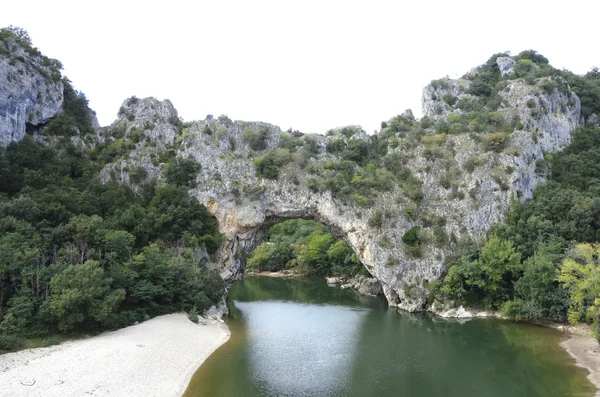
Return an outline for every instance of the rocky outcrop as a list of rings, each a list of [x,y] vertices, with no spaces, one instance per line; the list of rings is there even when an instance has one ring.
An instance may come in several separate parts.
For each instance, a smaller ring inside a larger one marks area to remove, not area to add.
[[[372,277],[358,276],[352,278],[340,277],[327,277],[326,281],[328,285],[333,286],[339,285],[343,289],[350,288],[357,291],[361,295],[374,297],[376,296],[383,295],[383,291],[381,283],[376,279]]]
[[[60,74],[54,61],[42,56],[37,50],[20,44],[16,40],[7,39],[0,42],[0,147],[8,145],[11,141],[18,141],[22,139],[28,129],[42,125],[60,112],[63,102],[63,87]]]
[[[432,233],[434,228],[423,218],[411,217],[407,208],[415,205],[406,199],[401,188],[397,187],[379,197],[367,208],[334,197],[330,191],[315,191],[310,188],[311,172],[296,165],[282,168],[278,180],[264,179],[257,175],[253,163],[253,152],[245,136],[249,134],[260,135],[267,151],[279,149],[283,133],[278,127],[266,123],[234,121],[225,118],[196,121],[176,127],[171,121],[176,114],[169,103],[146,99],[123,105],[125,110],[115,125],[129,135],[133,128],[141,130],[144,136],[130,155],[108,167],[104,174],[107,178],[111,171],[129,169],[134,165],[146,167],[149,174],[159,177],[162,164],[151,162],[146,141],[168,144],[172,139],[177,156],[195,159],[202,166],[190,193],[199,199],[218,220],[226,241],[213,260],[225,279],[232,280],[242,277],[247,256],[260,242],[271,225],[288,218],[310,218],[329,226],[333,233],[348,243],[371,274],[380,282],[389,304],[411,311],[423,309],[427,295],[426,284],[441,277],[448,256],[456,254],[461,239],[481,240],[494,222],[503,219],[511,197],[531,198],[534,187],[545,179],[536,164],[544,155],[562,149],[570,140],[570,130],[579,124],[579,99],[570,92],[544,92],[539,85],[530,86],[519,80],[508,82],[502,94],[507,104],[498,111],[508,119],[518,114],[524,126],[511,133],[504,149],[498,152],[482,150],[481,138],[467,134],[448,135],[442,146],[452,158],[432,158],[426,154],[427,144],[395,149],[411,157],[410,167],[423,184],[423,197],[419,211],[430,218],[444,219],[437,227],[456,240],[445,245],[426,244],[419,256],[411,255],[401,236],[414,227],[421,227],[425,233]],[[340,136],[334,130],[331,136],[305,136],[300,139],[310,140],[313,150],[307,164],[324,164],[337,158],[323,150],[327,142]],[[425,89],[438,95],[449,92],[456,96],[466,95],[460,81],[450,81],[446,88]],[[439,181],[448,171],[448,166],[455,171],[456,187],[445,186]],[[368,221],[377,213],[394,214],[384,218],[380,226],[374,226]],[[465,171],[474,154],[478,157],[476,169]],[[370,139],[358,130],[351,139]],[[426,102],[435,100],[424,94],[424,109],[432,109]],[[442,117],[437,114],[428,114],[432,117]]]
[[[160,169],[164,165],[161,161],[161,154],[174,144],[178,129],[181,124],[177,111],[169,100],[160,101],[154,98],[139,99],[134,96],[123,101],[118,113],[118,119],[108,127],[99,130],[99,137],[100,141],[116,142],[118,139],[122,142],[129,142],[132,146],[127,154],[107,165],[102,169],[100,174],[103,181],[112,179],[131,184],[135,190],[137,185],[148,180],[158,180],[162,179]],[[138,181],[131,177],[135,169],[144,169],[144,177]]]
[[[504,76],[512,74],[516,65],[517,64],[515,60],[509,57],[497,57],[496,60],[499,70],[502,76]]]

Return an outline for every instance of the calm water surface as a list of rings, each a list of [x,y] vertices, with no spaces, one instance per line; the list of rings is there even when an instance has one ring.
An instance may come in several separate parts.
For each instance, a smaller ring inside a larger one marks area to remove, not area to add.
[[[463,322],[443,320],[429,315],[400,313],[387,307],[384,301],[361,298],[352,291],[329,287],[321,280],[267,278],[254,276],[235,283],[231,288],[229,305],[231,313],[228,323],[232,333],[231,339],[211,356],[195,374],[184,397],[370,397],[403,396],[408,397],[447,396],[524,397],[593,396],[595,389],[586,379],[587,371],[575,366],[573,360],[558,344],[562,335],[551,329],[496,320],[483,319]]]

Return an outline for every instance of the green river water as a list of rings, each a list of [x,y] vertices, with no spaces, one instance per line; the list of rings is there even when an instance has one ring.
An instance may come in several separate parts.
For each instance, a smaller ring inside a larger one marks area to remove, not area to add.
[[[322,280],[269,278],[253,276],[233,284],[229,296],[230,318],[226,321],[232,332],[230,340],[216,351],[196,372],[184,397],[342,397],[431,396],[524,397],[593,396],[595,389],[586,379],[587,371],[575,366],[575,362],[559,345],[562,334],[553,329],[492,319],[476,319],[462,322],[442,319],[426,314],[407,314],[388,307],[382,299],[366,299],[349,290],[330,287]]]

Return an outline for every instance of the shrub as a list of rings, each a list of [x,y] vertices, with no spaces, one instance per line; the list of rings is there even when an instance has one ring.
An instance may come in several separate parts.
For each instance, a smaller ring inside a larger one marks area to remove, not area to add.
[[[456,103],[458,98],[450,93],[448,93],[444,95],[442,99],[450,106],[454,106]]]
[[[131,182],[138,184],[142,181],[147,178],[147,172],[145,168],[141,166],[134,166],[129,172],[129,177]]]
[[[351,196],[356,203],[356,204],[362,207],[367,207],[372,205],[372,201],[368,198],[364,196],[357,194],[355,194]]]
[[[368,223],[371,227],[380,229],[383,223],[383,213],[380,211],[376,211],[373,216],[369,219]]]
[[[254,166],[256,171],[258,175],[264,177],[268,179],[277,179],[280,167],[291,161],[291,157],[290,153],[288,149],[276,149],[269,152],[262,157],[260,157],[254,160]]]
[[[266,149],[267,147],[268,130],[266,127],[261,129],[260,133],[250,128],[246,128],[244,131],[243,138],[246,143],[248,143],[251,149],[257,151],[261,151]]]
[[[17,350],[22,347],[23,342],[20,338],[14,335],[4,334],[0,334],[0,351],[4,350],[5,351],[12,351]]]
[[[347,126],[341,129],[341,134],[349,138],[354,135],[358,132],[358,128],[354,126]]]
[[[482,164],[481,160],[478,157],[474,156],[470,156],[466,161],[463,166],[465,170],[469,172],[469,173],[473,172],[476,167]]]
[[[443,133],[441,134],[429,135],[425,135],[421,137],[421,143],[426,144],[439,144],[437,145],[444,143],[446,139],[447,135]]]
[[[188,318],[191,322],[196,323],[198,323],[199,318],[199,314],[196,306],[194,305],[191,309],[188,314]]]
[[[346,145],[343,139],[339,138],[331,141],[327,143],[326,147],[326,151],[329,153],[338,153],[343,151],[346,147]]]
[[[370,144],[362,140],[351,139],[348,143],[347,150],[343,153],[344,159],[350,160],[355,162],[359,164],[364,164],[367,160],[369,156],[370,150]]]
[[[168,183],[177,185],[192,186],[195,179],[201,169],[200,164],[195,161],[192,157],[180,158],[166,165],[165,176]]]
[[[259,157],[254,160],[254,167],[258,175],[268,179],[272,179],[274,180],[278,178],[279,169],[271,157],[265,156],[263,157]]]
[[[491,151],[497,152],[501,152],[505,147],[509,137],[507,133],[501,132],[493,133],[484,135],[484,145],[486,150]]]
[[[406,245],[411,246],[415,246],[419,244],[420,242],[420,231],[421,231],[420,227],[413,227],[404,233],[402,240]]]

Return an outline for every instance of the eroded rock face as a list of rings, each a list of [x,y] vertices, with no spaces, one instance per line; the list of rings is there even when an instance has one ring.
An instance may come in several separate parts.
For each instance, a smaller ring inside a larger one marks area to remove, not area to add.
[[[311,165],[339,161],[339,156],[324,151],[327,142],[337,139],[371,140],[367,134],[357,129],[351,139],[338,130],[326,136],[310,135],[312,153],[306,163],[296,162],[280,168],[278,180],[264,179],[257,175],[253,162],[255,158],[247,138],[248,134],[261,135],[265,151],[279,149],[283,134],[279,127],[265,123],[232,121],[224,117],[175,125],[172,117],[177,115],[169,102],[146,99],[126,104],[116,125],[127,136],[134,131],[142,131],[143,136],[130,156],[108,166],[102,175],[128,181],[127,175],[132,166],[144,167],[148,174],[160,179],[162,163],[152,160],[155,147],[171,145],[177,156],[194,158],[202,167],[190,192],[217,218],[226,240],[211,262],[226,280],[238,279],[243,276],[247,256],[261,241],[270,226],[285,219],[296,218],[314,219],[328,226],[334,234],[348,243],[368,270],[380,283],[389,304],[411,312],[424,309],[427,296],[427,284],[442,277],[448,258],[459,254],[462,239],[482,241],[490,227],[505,216],[511,197],[529,198],[537,184],[546,179],[538,164],[545,154],[559,151],[571,141],[570,131],[579,125],[580,104],[573,92],[544,89],[542,78],[534,85],[528,85],[522,80],[510,80],[500,94],[504,102],[497,112],[508,121],[518,116],[520,123],[514,131],[507,133],[505,147],[497,151],[484,149],[486,136],[464,133],[451,134],[442,137],[443,157],[433,157],[427,152],[432,148],[424,143],[388,149],[391,153],[397,152],[409,158],[408,166],[416,177],[423,182],[423,198],[418,204],[419,217],[411,215],[415,205],[398,185],[376,197],[370,205],[364,206],[333,196],[330,190],[316,190],[311,187]],[[448,103],[448,93],[458,99],[467,97],[468,81],[448,79],[448,83],[424,89],[423,106],[426,115],[433,119],[461,111]],[[414,255],[402,239],[405,233],[418,226],[431,241],[436,232],[449,237],[444,243],[425,243],[419,255]],[[370,221],[376,213],[385,214],[377,226]],[[455,180],[452,184],[445,184],[450,169]],[[478,166],[468,168],[475,155]],[[411,122],[408,112],[404,118]]]
[[[516,61],[513,59],[509,57],[498,57],[496,60],[498,66],[501,74],[503,76],[512,74],[516,65]]]
[[[56,70],[44,63],[44,59],[37,54],[29,52],[12,40],[1,42],[0,55],[0,146],[7,146],[10,142],[21,140],[25,134],[28,126],[38,126],[45,123],[60,112],[63,102],[63,85],[60,79],[60,74],[56,75]]]

